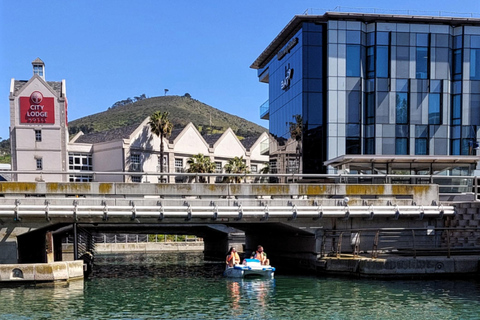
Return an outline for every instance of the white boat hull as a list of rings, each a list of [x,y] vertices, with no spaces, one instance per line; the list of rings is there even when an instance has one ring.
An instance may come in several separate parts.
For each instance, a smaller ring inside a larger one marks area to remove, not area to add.
[[[269,279],[274,277],[275,268],[271,266],[267,265],[261,265],[259,261],[255,259],[247,259],[246,264],[238,265],[233,266],[235,267],[228,267],[224,272],[224,277],[235,278],[258,277],[270,278]]]

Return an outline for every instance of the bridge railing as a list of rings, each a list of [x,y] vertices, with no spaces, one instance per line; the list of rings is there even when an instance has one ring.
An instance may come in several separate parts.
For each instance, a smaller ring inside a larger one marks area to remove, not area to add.
[[[407,205],[401,206],[397,205],[381,206],[353,206],[343,205],[337,206],[309,205],[302,206],[293,204],[284,206],[246,206],[233,204],[228,206],[219,206],[214,203],[200,206],[185,205],[179,206],[164,206],[159,202],[156,206],[137,205],[133,202],[129,205],[81,205],[77,203],[60,205],[52,205],[47,201],[44,205],[25,204],[18,201],[14,204],[6,204],[0,205],[0,218],[8,218],[18,221],[24,218],[44,218],[48,221],[57,218],[77,220],[81,219],[103,221],[113,218],[123,218],[127,220],[148,219],[166,220],[170,219],[199,220],[222,221],[229,220],[238,221],[248,218],[266,221],[270,218],[276,218],[292,220],[299,218],[319,219],[324,218],[359,218],[372,219],[376,217],[386,217],[395,219],[407,217],[424,218],[424,217],[441,218],[455,214],[455,208],[451,206],[437,205],[439,206]]]
[[[449,257],[453,254],[462,254],[467,255],[480,253],[480,228],[476,227],[469,227],[461,229],[455,228],[439,228],[432,226],[425,228],[389,228],[342,230],[323,230],[323,236],[320,256],[334,256],[338,257],[347,256],[355,256],[353,257],[365,256],[373,258],[380,258],[387,255],[406,255],[415,257],[428,255],[445,256]]]
[[[329,174],[316,174],[294,173],[283,174],[277,173],[244,173],[240,174],[224,173],[163,173],[143,171],[134,173],[130,172],[74,171],[48,171],[32,170],[30,171],[2,171],[3,176],[11,175],[11,181],[63,182],[70,181],[70,178],[80,174],[83,179],[88,175],[90,180],[80,180],[87,182],[127,182],[132,175],[140,177],[143,183],[150,183],[163,181],[166,176],[173,184],[177,181],[195,183],[209,183],[214,184],[223,183],[227,180],[242,183],[308,183],[312,184],[321,183],[364,184],[438,184],[440,194],[471,194],[475,200],[479,200],[479,176],[445,175],[381,174],[347,174],[343,173]],[[19,180],[14,177],[24,178]],[[26,180],[27,175],[30,180]]]

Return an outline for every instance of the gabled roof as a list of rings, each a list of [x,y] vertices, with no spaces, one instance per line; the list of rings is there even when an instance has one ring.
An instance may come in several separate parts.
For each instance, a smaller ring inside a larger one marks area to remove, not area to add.
[[[210,147],[212,148],[215,144],[220,138],[224,133],[218,133],[216,134],[204,135],[202,136],[209,146]]]
[[[48,86],[50,87],[52,91],[56,93],[59,98],[61,96],[62,88],[62,82],[60,81],[45,81]],[[21,90],[29,81],[25,80],[15,80],[14,85],[14,95],[17,96],[17,95]]]
[[[245,148],[245,149],[249,150],[257,141],[261,135],[257,135],[259,136],[251,136],[244,139],[240,141]]]
[[[82,135],[76,139],[73,143],[92,143],[90,144],[96,143],[119,140],[124,139],[128,139],[132,134],[139,126],[138,124],[128,126],[101,132],[96,132]]]

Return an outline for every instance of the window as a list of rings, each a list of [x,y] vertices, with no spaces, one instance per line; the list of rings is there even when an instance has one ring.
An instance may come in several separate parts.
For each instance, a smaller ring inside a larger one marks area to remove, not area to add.
[[[396,123],[399,124],[407,124],[408,122],[408,93],[398,93],[397,91],[396,96]]]
[[[347,76],[356,77],[360,77],[360,71],[361,59],[360,50],[361,46],[359,45],[347,45],[346,60],[346,74]]]
[[[140,171],[141,169],[140,159],[140,155],[138,154],[131,154],[130,156],[131,166],[131,170],[136,171]]]
[[[42,134],[41,130],[35,130],[35,141],[37,142],[41,142],[42,140]]]
[[[470,61],[470,79],[473,80],[480,80],[480,36],[471,36],[471,40]]]
[[[408,149],[409,126],[407,125],[396,125],[395,129],[396,133],[395,148],[395,154],[398,155],[405,155],[409,154]]]
[[[257,165],[251,165],[251,172],[253,173],[257,173],[258,172],[258,168]]]
[[[132,154],[131,157],[131,163],[135,164],[139,164],[140,162],[140,155],[138,154]]]
[[[183,168],[183,159],[181,158],[175,158],[175,171],[176,173],[180,173],[184,171]]]
[[[41,65],[33,65],[34,74],[36,74],[42,77],[43,77],[43,66]]]
[[[93,182],[93,176],[91,175],[70,175],[69,177],[69,181],[72,182]]]
[[[269,161],[270,173],[278,173],[277,170],[278,170],[277,167],[277,161],[275,160],[271,160]]]
[[[454,42],[453,59],[452,72],[452,76],[453,80],[461,80],[462,78],[462,39],[463,39],[461,35],[454,37]]]
[[[142,178],[141,176],[131,176],[131,181],[135,183],[140,183]]]
[[[388,78],[389,76],[389,47],[387,46],[377,46],[376,51],[377,56],[376,59],[376,77],[383,78]]]
[[[43,168],[43,163],[42,158],[38,158],[34,159],[36,160],[36,169],[38,170],[42,170]]]
[[[428,103],[429,101],[428,108],[428,123],[431,124],[441,124],[441,94],[439,93],[430,93]]]
[[[427,155],[428,153],[428,127],[425,125],[418,125],[416,126],[415,127],[415,155]]]
[[[69,153],[69,170],[93,171],[92,159],[92,155],[88,154],[74,153]]]
[[[429,56],[427,47],[417,47],[416,50],[416,78],[419,79],[427,79],[428,77]]]

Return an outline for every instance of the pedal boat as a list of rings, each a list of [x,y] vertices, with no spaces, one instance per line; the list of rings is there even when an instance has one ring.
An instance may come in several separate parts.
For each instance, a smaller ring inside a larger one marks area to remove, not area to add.
[[[274,275],[275,268],[269,265],[262,265],[258,259],[245,259],[245,264],[236,265],[232,267],[227,267],[224,273],[224,277],[235,278],[261,277],[272,279]]]

